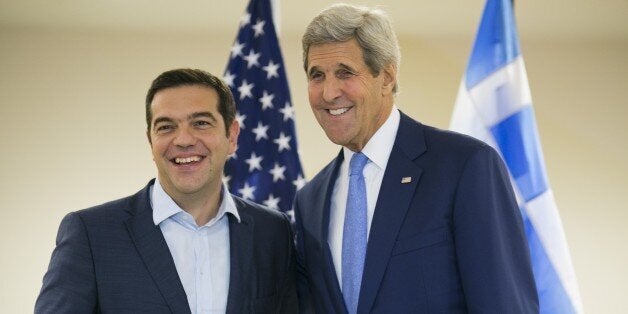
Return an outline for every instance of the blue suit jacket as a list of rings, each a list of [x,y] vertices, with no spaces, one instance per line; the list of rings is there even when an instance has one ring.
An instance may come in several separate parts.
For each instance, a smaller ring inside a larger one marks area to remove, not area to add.
[[[178,276],[174,262],[160,228],[153,223],[149,194],[149,186],[132,196],[69,214],[63,220],[58,231],[57,242],[35,308],[35,313],[190,313],[187,297]],[[290,222],[285,215],[233,197],[242,223],[228,213],[230,240],[230,281],[226,313],[291,313],[296,311],[295,255]]]
[[[357,313],[538,313],[538,301],[522,221],[506,170],[498,154],[489,146],[472,138],[422,125],[402,113],[399,128],[383,179],[370,230]],[[328,239],[330,198],[343,157],[341,153],[302,189],[297,194],[295,208],[297,226],[298,276],[301,309],[314,309],[317,313],[345,313],[346,309],[333,265]],[[402,183],[404,177],[411,177],[411,183]]]

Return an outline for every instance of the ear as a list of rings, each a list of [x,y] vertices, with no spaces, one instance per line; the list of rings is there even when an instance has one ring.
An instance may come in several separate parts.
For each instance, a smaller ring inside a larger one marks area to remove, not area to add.
[[[396,65],[392,64],[387,65],[382,71],[383,79],[382,91],[382,95],[388,95],[393,93],[393,90],[396,83],[397,74],[397,70]]]
[[[146,133],[147,139],[149,143],[149,144],[152,148],[152,141],[151,139],[150,130],[147,130]]]
[[[229,149],[228,151],[229,155],[233,154],[235,151],[237,147],[237,142],[240,131],[240,127],[238,122],[235,118],[229,127],[229,134],[228,138],[229,142]]]

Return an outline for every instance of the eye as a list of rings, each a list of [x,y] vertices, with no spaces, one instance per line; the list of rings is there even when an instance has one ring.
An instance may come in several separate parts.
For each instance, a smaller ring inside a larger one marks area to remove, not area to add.
[[[336,76],[340,79],[345,79],[350,77],[354,75],[355,74],[351,71],[345,69],[341,69],[336,72]]]
[[[170,131],[174,129],[174,127],[173,125],[165,124],[160,124],[162,125],[158,125],[155,129],[156,133],[165,133]]]
[[[323,73],[318,71],[314,71],[309,75],[309,79],[312,81],[319,81],[323,79]]]
[[[198,121],[194,121],[193,124],[195,127],[202,128],[207,128],[213,126],[213,124],[211,122],[203,120],[196,120]]]

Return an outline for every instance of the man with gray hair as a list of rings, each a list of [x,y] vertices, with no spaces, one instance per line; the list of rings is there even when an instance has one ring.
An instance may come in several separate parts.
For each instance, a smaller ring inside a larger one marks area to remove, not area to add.
[[[473,138],[423,125],[399,111],[395,105],[400,54],[397,40],[388,17],[379,9],[338,4],[325,9],[310,22],[302,39],[304,66],[308,80],[309,101],[315,117],[331,141],[343,147],[338,156],[297,193],[295,205],[301,310],[322,313],[433,313],[538,313],[538,302],[523,225],[514,194],[501,158],[491,147]]]

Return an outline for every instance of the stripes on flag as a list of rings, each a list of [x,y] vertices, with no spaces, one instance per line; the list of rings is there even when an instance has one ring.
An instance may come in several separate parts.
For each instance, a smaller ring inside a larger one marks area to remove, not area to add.
[[[501,155],[508,169],[522,214],[529,246],[535,280],[539,297],[540,313],[582,313],[582,306],[576,279],[559,215],[546,173],[525,67],[520,51],[511,0],[487,0],[486,5],[464,79],[460,86],[457,100],[452,117],[450,129],[476,137],[494,147]]]

